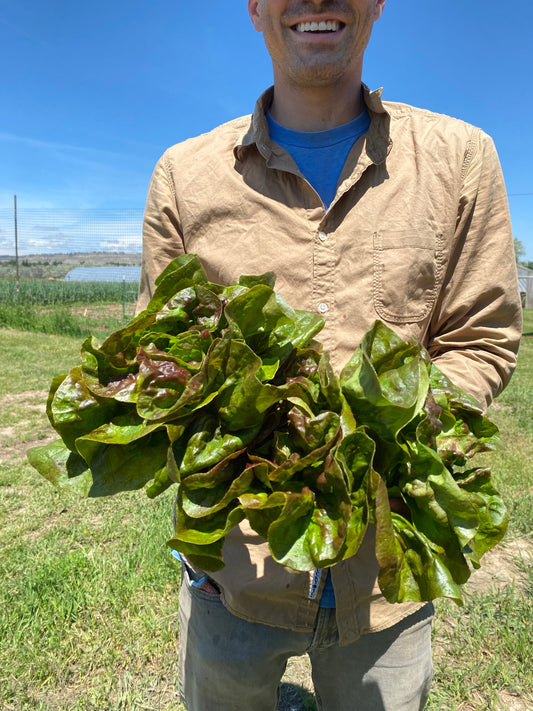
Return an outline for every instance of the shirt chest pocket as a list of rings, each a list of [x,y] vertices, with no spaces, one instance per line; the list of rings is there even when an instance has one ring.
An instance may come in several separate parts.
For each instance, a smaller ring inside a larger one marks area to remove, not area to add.
[[[404,323],[421,321],[429,315],[432,309],[442,282],[444,261],[443,235],[411,230],[376,233],[373,236],[373,292],[374,306],[377,313],[385,322]]]

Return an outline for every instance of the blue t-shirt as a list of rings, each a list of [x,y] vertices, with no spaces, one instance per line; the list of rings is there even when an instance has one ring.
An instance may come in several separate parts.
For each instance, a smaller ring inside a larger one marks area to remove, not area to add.
[[[339,177],[349,152],[356,141],[367,131],[370,124],[370,118],[366,108],[357,118],[343,125],[326,130],[314,132],[302,132],[289,129],[278,123],[267,112],[267,119],[271,139],[283,148],[290,154],[309,183],[316,190],[327,210],[333,200],[335,195]]]
[[[306,179],[319,195],[327,210],[334,198],[339,178],[349,152],[356,141],[367,131],[370,124],[370,118],[366,108],[358,117],[348,123],[331,129],[315,132],[302,132],[289,129],[278,123],[267,112],[267,119],[271,139],[289,153]],[[329,570],[327,570],[326,582],[320,601],[320,607],[335,608],[335,598]],[[326,571],[317,571],[315,575],[326,574]]]

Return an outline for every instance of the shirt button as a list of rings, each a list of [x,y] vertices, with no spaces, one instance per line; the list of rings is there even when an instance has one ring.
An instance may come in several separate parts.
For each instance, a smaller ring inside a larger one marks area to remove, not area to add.
[[[318,310],[320,313],[324,313],[327,312],[328,308],[328,306],[325,302],[321,302],[318,306]]]
[[[319,232],[318,236],[321,241],[324,242],[327,240],[327,234],[324,232]]]

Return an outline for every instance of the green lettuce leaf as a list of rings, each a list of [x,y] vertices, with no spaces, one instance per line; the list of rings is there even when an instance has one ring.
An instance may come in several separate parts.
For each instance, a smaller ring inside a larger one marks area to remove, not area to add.
[[[210,283],[197,255],[183,255],[169,264],[156,281],[154,295],[145,310],[101,343],[90,336],[82,345],[79,364],[51,381],[46,414],[61,439],[28,452],[29,461],[40,474],[59,487],[71,489],[83,496],[105,496],[142,488],[153,498],[172,485],[177,486],[175,535],[168,544],[206,571],[222,568],[224,537],[244,519],[267,541],[274,560],[292,571],[305,571],[331,566],[356,554],[366,534],[374,533],[381,591],[389,602],[422,601],[445,595],[461,603],[461,587],[486,552],[504,536],[508,518],[501,496],[492,484],[490,469],[470,466],[475,455],[498,447],[498,431],[475,402],[436,367],[420,343],[403,341],[393,330],[376,320],[338,377],[316,337],[325,323],[318,314],[293,309],[275,289],[274,274],[244,275],[230,286]],[[390,498],[403,500],[406,516],[392,512]]]

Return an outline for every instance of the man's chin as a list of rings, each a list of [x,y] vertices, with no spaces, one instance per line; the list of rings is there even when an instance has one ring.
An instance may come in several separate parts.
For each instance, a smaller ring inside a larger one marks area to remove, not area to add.
[[[337,66],[325,65],[315,65],[311,66],[307,65],[292,73],[292,78],[293,84],[302,88],[322,88],[334,86],[341,82],[345,79],[346,73],[340,70]]]

